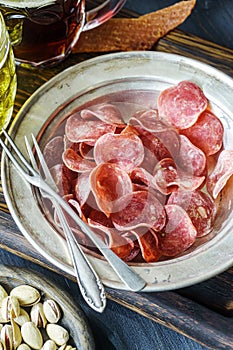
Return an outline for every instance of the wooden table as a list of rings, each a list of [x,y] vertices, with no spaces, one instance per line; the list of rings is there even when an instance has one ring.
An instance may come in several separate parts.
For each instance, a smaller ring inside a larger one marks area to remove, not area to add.
[[[135,293],[107,288],[108,298],[113,300],[145,316],[193,339],[201,344],[214,349],[233,349],[233,267],[227,271],[205,282],[180,290],[169,292],[145,293]],[[175,30],[159,41],[153,50],[174,53],[197,59],[203,62],[208,63],[233,77],[232,63],[233,59],[233,50],[179,30]],[[0,220],[0,247],[19,256],[36,263],[63,275],[65,274],[52,265],[33,248],[22,235],[10,215],[1,191]],[[22,105],[33,92],[57,73],[74,64],[95,56],[95,54],[73,54],[59,66],[52,69],[42,69],[29,71],[21,67],[17,68],[18,78],[18,89],[15,106],[14,117]],[[120,14],[123,17],[137,16],[134,12],[123,9]],[[65,276],[73,280],[73,276]]]

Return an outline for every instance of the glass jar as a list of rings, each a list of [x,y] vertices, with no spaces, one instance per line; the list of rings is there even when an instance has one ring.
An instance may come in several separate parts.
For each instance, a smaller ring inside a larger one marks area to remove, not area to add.
[[[12,116],[17,85],[16,72],[16,68],[15,61],[8,33],[6,29],[4,20],[2,15],[0,11],[0,134],[2,129],[2,128],[6,128],[9,123]]]

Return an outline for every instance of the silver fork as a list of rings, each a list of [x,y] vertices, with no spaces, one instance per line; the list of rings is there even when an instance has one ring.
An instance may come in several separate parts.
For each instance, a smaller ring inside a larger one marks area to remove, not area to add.
[[[143,289],[146,284],[145,280],[140,277],[135,271],[122,260],[92,231],[81,219],[63,198],[46,183],[43,179],[38,172],[33,169],[33,168],[18,148],[10,137],[4,129],[3,133],[11,146],[17,155],[22,164],[30,171],[30,174],[23,168],[4,142],[0,139],[0,144],[9,158],[12,162],[23,178],[31,184],[41,189],[45,192],[53,197],[58,203],[72,218],[76,222],[80,228],[91,240],[103,255],[116,273],[119,277],[125,284],[130,289],[134,291],[139,291]]]
[[[76,275],[77,282],[79,286],[82,295],[84,299],[90,307],[96,311],[101,312],[105,309],[106,303],[106,296],[103,285],[101,281],[89,261],[86,257],[74,236],[73,233],[68,224],[65,216],[60,206],[57,202],[53,197],[42,190],[40,190],[43,197],[48,198],[52,203],[55,209],[61,224],[62,229],[65,235],[68,246],[73,264]],[[58,191],[57,187],[53,179],[45,161],[42,153],[40,149],[34,136],[32,134],[32,140],[44,174],[47,182],[54,190]],[[27,137],[25,137],[25,142],[28,154],[32,165],[35,170],[39,172],[35,158],[31,148],[28,141]]]

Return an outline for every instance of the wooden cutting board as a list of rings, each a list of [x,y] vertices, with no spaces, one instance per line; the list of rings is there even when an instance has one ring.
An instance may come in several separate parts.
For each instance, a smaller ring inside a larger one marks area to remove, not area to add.
[[[108,298],[113,300],[145,316],[193,339],[201,344],[214,349],[233,349],[233,267],[227,271],[205,282],[180,290],[170,292],[142,293],[136,293],[111,289],[107,289]],[[174,53],[193,58],[209,64],[232,76],[233,51],[191,35],[176,30],[171,32],[154,46],[152,50]],[[0,195],[0,247],[19,256],[34,262],[74,280],[74,278],[65,274],[50,263],[35,250],[19,231],[8,211],[1,188]],[[22,105],[35,90],[52,77],[69,66],[73,65],[95,56],[95,54],[73,54],[62,64],[55,68],[28,71],[26,68],[17,67],[18,79],[18,90],[16,99],[14,116]],[[137,16],[123,9],[120,14],[124,17]]]

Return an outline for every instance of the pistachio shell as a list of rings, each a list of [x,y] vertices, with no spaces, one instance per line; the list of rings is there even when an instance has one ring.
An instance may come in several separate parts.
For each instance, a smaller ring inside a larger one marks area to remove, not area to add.
[[[22,338],[20,329],[17,323],[12,319],[11,322],[11,324],[13,332],[13,347],[14,349],[18,348],[18,347],[22,341]]]
[[[52,340],[47,340],[44,344],[41,350],[56,350],[56,343]]]
[[[6,321],[9,321],[13,316],[13,318],[19,316],[20,312],[20,307],[18,299],[14,296],[7,296],[2,300],[1,309],[1,314],[2,318]]]
[[[41,327],[45,328],[47,323],[47,320],[45,316],[43,308],[43,304],[42,303],[38,303],[34,305],[33,305],[31,309],[30,316],[31,316],[31,320],[37,327],[41,328]]]
[[[59,306],[57,303],[57,302],[52,299],[47,299],[43,304],[43,308],[45,316],[49,323],[57,323],[59,320],[61,316],[61,311]]]
[[[1,341],[0,343],[0,350],[5,350],[4,347],[3,343]]]
[[[0,304],[1,302],[4,298],[8,296],[7,292],[6,291],[3,287],[4,286],[0,285]]]
[[[10,294],[11,296],[15,296],[19,301],[19,304],[22,306],[31,306],[36,303],[39,302],[40,298],[41,298],[40,293],[37,289],[29,285],[19,285],[11,290]]]
[[[41,349],[41,348],[43,344],[43,339],[40,331],[36,325],[32,322],[30,321],[25,323],[24,323],[21,328],[21,332],[22,336],[24,342],[29,345],[32,349],[36,349],[37,350]]]
[[[13,330],[11,325],[5,324],[7,325],[4,325],[1,331],[1,342],[6,350],[12,350],[13,348]]]
[[[20,308],[20,314],[19,316],[14,318],[14,321],[20,326],[21,326],[26,322],[30,321],[30,318],[27,312],[27,311],[22,308]]]
[[[20,344],[20,346],[16,349],[19,350],[31,350],[31,349],[28,345],[23,343],[24,344]]]
[[[57,349],[59,350],[76,350],[76,348],[75,348],[70,345],[65,344],[63,345],[62,346]]]
[[[61,326],[56,324],[48,324],[46,328],[47,333],[50,339],[54,341],[58,346],[64,345],[69,339],[69,334],[67,330]]]
[[[10,321],[5,319],[4,319],[2,315],[2,309],[0,306],[0,323],[6,323]],[[1,329],[1,328],[0,327],[0,329]]]

